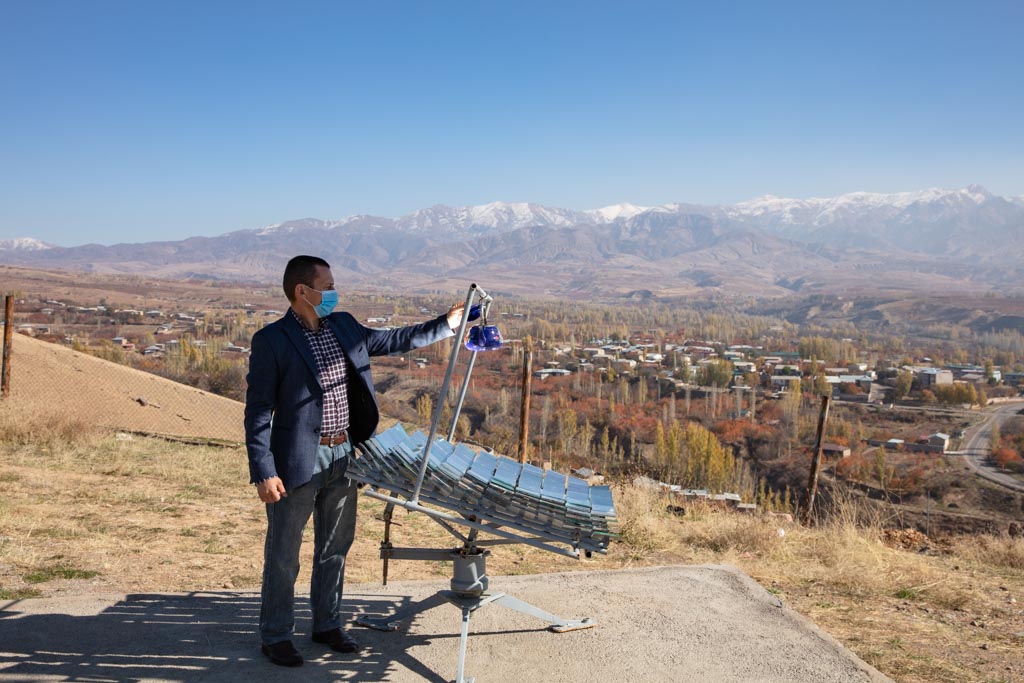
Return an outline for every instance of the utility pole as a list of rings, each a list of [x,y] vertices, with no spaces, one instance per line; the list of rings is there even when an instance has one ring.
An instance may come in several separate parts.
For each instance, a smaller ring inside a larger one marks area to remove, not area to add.
[[[818,424],[815,452],[812,459],[806,497],[806,502],[802,517],[802,522],[805,526],[809,523],[815,500],[819,469],[823,446],[825,427],[829,409],[830,395],[823,395],[821,399],[821,407]]]
[[[530,336],[526,336],[523,341],[523,372],[520,423],[519,458],[521,463],[526,463],[528,458],[528,444],[529,436],[528,432],[532,373],[532,340]]]
[[[9,294],[5,298],[5,319],[4,336],[2,358],[2,371],[0,371],[0,398],[7,398],[10,394],[11,357],[13,337],[14,318],[14,296]]]

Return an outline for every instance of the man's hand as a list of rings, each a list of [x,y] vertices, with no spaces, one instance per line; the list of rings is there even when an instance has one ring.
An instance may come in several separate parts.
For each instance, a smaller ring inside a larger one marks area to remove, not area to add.
[[[457,330],[461,324],[465,305],[464,303],[456,303],[449,309],[446,315],[448,324],[453,331]]]
[[[257,483],[257,492],[259,497],[262,502],[269,504],[278,502],[282,498],[287,496],[282,480],[276,476]]]

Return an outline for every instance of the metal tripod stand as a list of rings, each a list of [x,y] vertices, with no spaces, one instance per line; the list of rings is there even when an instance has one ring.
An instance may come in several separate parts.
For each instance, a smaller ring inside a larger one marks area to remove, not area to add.
[[[588,618],[572,620],[559,617],[505,593],[488,591],[489,582],[486,573],[486,559],[491,550],[479,546],[487,541],[476,541],[476,530],[471,530],[463,547],[451,549],[405,548],[381,547],[382,559],[396,559],[452,562],[454,571],[449,590],[441,590],[424,600],[408,605],[385,617],[362,616],[356,620],[359,625],[383,631],[398,630],[400,623],[432,608],[449,603],[461,610],[461,628],[456,683],[474,683],[475,678],[465,678],[465,664],[470,618],[473,612],[489,604],[494,604],[523,613],[549,623],[548,630],[558,633],[594,627],[597,623]]]

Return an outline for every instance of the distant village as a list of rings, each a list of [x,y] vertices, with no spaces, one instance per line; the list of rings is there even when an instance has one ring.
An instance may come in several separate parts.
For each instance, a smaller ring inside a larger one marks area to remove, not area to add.
[[[525,336],[532,332],[534,393],[542,398],[533,409],[543,425],[552,396],[586,396],[585,405],[554,407],[556,414],[569,413],[585,434],[580,452],[597,455],[572,462],[573,473],[585,479],[601,475],[590,467],[623,467],[633,458],[656,462],[655,424],[675,422],[677,400],[686,422],[723,430],[760,430],[759,434],[792,434],[802,406],[812,405],[808,397],[825,396],[865,416],[863,425],[857,417],[857,438],[838,432],[823,442],[823,455],[834,463],[850,463],[853,472],[862,472],[864,453],[893,454],[893,467],[910,467],[917,456],[929,460],[960,448],[966,426],[963,411],[1021,395],[1024,373],[1017,367],[937,362],[928,356],[888,357],[877,348],[861,349],[851,338],[786,336],[784,327],[770,328],[759,340],[699,338],[659,329],[633,330],[617,325],[607,337],[573,338],[574,327],[560,323],[561,335],[571,339],[537,338],[538,332],[554,326],[533,320],[530,308],[495,312],[509,351],[481,359],[490,372],[480,393],[491,392],[482,414],[497,416],[477,428],[501,436],[508,420],[508,390],[520,382]],[[17,302],[15,322],[16,331],[238,400],[244,400],[249,341],[255,331],[284,315],[284,311],[256,304],[217,302],[208,308],[118,308],[103,302],[88,304],[48,299]],[[694,500],[744,511],[757,508],[788,509],[780,490],[756,493],[737,479],[729,490],[689,486],[656,467],[648,471],[664,481],[645,481],[684,507]],[[438,306],[386,296],[352,301],[350,309],[367,327],[390,328],[440,315]],[[434,391],[448,353],[440,346],[380,361],[380,371],[401,374],[407,386]],[[420,408],[410,406],[409,391],[391,407],[413,420]],[[929,407],[945,409],[949,417],[926,417]],[[547,445],[569,451],[568,441],[560,437]],[[619,418],[606,419],[620,402]],[[728,448],[750,448],[733,439]],[[603,390],[608,412],[600,414]],[[548,431],[562,434],[562,425]]]
[[[539,339],[534,376],[539,382],[582,373],[604,372],[620,376],[656,376],[660,382],[679,391],[734,393],[749,392],[749,400],[775,400],[792,391],[828,392],[835,400],[890,407],[896,401],[925,402],[958,385],[971,389],[963,395],[988,399],[984,391],[1004,396],[1020,392],[1024,372],[1004,372],[989,365],[936,365],[930,358],[875,360],[835,366],[827,359],[802,358],[799,352],[714,340],[656,338],[650,333],[633,335],[630,339],[610,338],[591,339],[582,344]],[[241,360],[249,354],[248,341],[256,329],[284,314],[282,310],[262,309],[252,304],[213,313],[113,308],[103,304],[83,305],[49,299],[35,302],[19,301],[17,331],[62,343],[89,346],[109,345],[126,353],[156,360],[174,352],[183,342],[193,349]],[[391,327],[394,315],[365,315],[363,322],[370,327]],[[504,312],[497,314],[512,323],[527,317],[524,313]],[[421,368],[431,364],[427,357],[409,359]],[[421,306],[420,316],[434,316],[437,312]]]

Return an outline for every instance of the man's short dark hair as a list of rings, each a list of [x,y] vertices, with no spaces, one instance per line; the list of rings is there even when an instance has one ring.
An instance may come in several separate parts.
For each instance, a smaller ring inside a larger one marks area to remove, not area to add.
[[[283,288],[289,301],[294,302],[295,287],[299,284],[311,286],[319,266],[330,268],[329,264],[322,258],[306,255],[300,255],[291,259],[286,266],[283,278]]]

